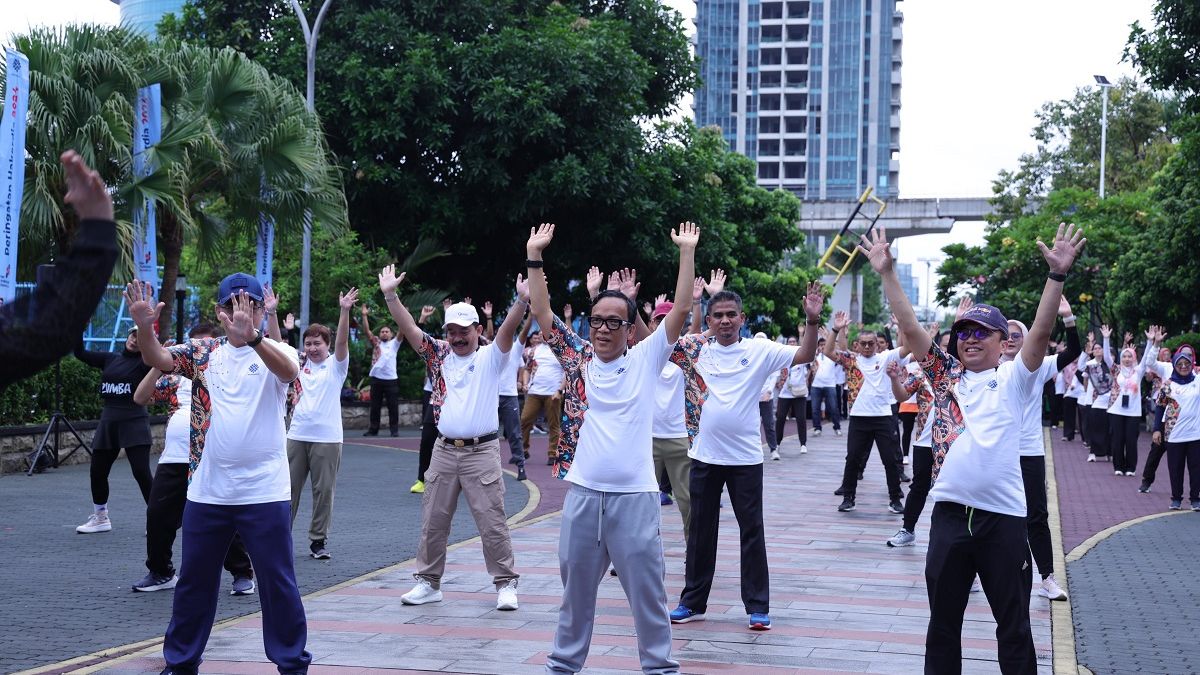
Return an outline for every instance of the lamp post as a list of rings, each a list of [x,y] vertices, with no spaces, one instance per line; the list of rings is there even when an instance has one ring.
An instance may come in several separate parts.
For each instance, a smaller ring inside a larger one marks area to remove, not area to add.
[[[175,286],[176,309],[175,316],[176,338],[176,344],[183,343],[184,329],[185,300],[187,293],[187,278],[183,274],[179,274],[176,279]]]
[[[1102,103],[1100,163],[1099,173],[1100,177],[1099,182],[1099,196],[1102,200],[1105,196],[1105,170],[1107,119],[1107,111],[1108,89],[1113,86],[1104,75],[1094,75],[1094,79],[1099,86],[1101,90]]]

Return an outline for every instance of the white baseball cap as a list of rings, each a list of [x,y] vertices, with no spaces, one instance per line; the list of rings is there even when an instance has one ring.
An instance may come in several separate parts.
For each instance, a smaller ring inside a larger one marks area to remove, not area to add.
[[[445,312],[445,321],[443,327],[453,324],[465,327],[469,327],[479,323],[479,317],[476,309],[473,305],[466,303],[461,302],[451,305]]]

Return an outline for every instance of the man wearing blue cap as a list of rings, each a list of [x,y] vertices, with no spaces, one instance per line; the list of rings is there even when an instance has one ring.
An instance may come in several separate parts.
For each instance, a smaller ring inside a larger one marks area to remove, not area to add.
[[[221,564],[235,532],[240,535],[254,564],[263,611],[263,635],[266,656],[283,673],[305,673],[312,658],[306,650],[306,617],[294,575],[290,518],[291,490],[284,421],[287,387],[299,374],[296,350],[265,337],[259,329],[265,314],[262,287],[254,277],[239,273],[226,277],[219,286],[217,315],[225,329],[226,337],[194,339],[167,349],[154,338],[153,324],[165,304],[153,304],[151,286],[136,281],[128,284],[125,295],[130,314],[139,328],[138,341],[144,362],[168,374],[178,374],[192,381],[189,484],[182,529],[182,560],[170,624],[163,644],[166,672],[196,674],[216,613]]]
[[[1041,396],[1043,382],[1038,375],[1054,324],[1067,273],[1086,242],[1075,226],[1060,225],[1051,249],[1038,240],[1037,245],[1050,269],[1033,324],[1024,339],[1023,347],[1015,360],[999,363],[1009,332],[1007,319],[993,306],[981,304],[969,308],[951,327],[958,338],[958,359],[942,351],[918,322],[895,271],[889,243],[882,228],[874,233],[869,250],[860,246],[883,281],[884,289],[913,357],[919,360],[934,393],[932,518],[925,574],[930,605],[925,662],[926,673],[957,673],[962,669],[961,629],[973,579],[978,575],[997,623],[998,659],[1002,673],[1037,673],[1037,664],[1029,618],[1029,601],[1032,588],[1031,564],[1026,527],[1026,501],[1020,461],[1019,440],[1027,400]]]

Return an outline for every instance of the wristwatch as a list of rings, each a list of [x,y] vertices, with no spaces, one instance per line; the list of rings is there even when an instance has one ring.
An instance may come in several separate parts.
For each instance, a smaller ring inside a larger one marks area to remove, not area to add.
[[[247,343],[247,346],[253,348],[258,346],[262,341],[264,337],[262,331],[255,329],[255,337]]]

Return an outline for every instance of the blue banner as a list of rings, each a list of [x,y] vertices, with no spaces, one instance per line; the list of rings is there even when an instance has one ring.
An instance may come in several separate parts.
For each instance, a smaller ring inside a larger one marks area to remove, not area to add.
[[[273,263],[274,220],[265,213],[260,213],[260,223],[257,233],[256,261],[255,276],[262,285],[272,284]]]
[[[140,178],[150,175],[155,169],[147,159],[147,151],[161,141],[161,92],[158,83],[139,89],[135,112],[133,149],[133,166],[135,175]],[[157,289],[158,285],[156,236],[156,212],[154,202],[148,200],[139,208],[135,208],[133,213],[135,277]]]
[[[25,138],[29,93],[29,62],[25,56],[11,49],[6,49],[7,75],[3,99],[3,116],[0,120],[0,207],[2,223],[2,234],[0,238],[0,302],[10,302],[15,298],[18,254],[20,214],[23,191],[25,163]]]

